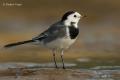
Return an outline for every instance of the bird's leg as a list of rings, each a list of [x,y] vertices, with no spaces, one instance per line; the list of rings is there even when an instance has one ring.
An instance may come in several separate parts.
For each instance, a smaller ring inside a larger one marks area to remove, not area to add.
[[[61,58],[63,66],[63,69],[65,69],[64,61],[63,57],[64,51],[65,50],[61,49]]]
[[[54,61],[55,65],[55,67],[58,68],[57,65],[55,56],[56,52],[55,48],[53,51],[52,49]]]

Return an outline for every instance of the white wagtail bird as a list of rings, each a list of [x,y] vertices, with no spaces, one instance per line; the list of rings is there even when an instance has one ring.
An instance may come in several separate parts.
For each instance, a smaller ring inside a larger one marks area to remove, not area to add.
[[[61,58],[63,66],[63,69],[65,69],[63,56],[64,50],[68,49],[76,40],[78,36],[79,32],[78,23],[82,16],[82,15],[77,12],[73,11],[69,11],[65,13],[61,19],[61,20],[52,25],[45,31],[36,37],[35,37],[30,40],[23,41],[9,44],[5,45],[6,48],[13,47],[19,45],[28,43],[32,43],[36,42],[41,45],[45,45],[44,46],[51,49],[53,53],[53,57],[56,69],[57,68],[58,68],[56,61],[55,55],[57,51],[61,53]]]

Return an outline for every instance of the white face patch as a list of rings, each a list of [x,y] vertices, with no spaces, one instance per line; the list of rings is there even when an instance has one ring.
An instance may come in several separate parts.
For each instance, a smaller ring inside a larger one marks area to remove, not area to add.
[[[77,12],[74,13],[69,15],[65,21],[64,22],[66,26],[70,26],[72,22],[73,23],[75,24],[73,24],[76,28],[77,26],[77,25],[81,17],[82,17],[81,14],[80,14]]]

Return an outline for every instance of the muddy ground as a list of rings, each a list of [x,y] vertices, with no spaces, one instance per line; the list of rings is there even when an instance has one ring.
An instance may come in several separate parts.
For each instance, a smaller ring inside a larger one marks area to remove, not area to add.
[[[114,70],[116,69],[80,69],[70,68],[70,67],[66,69],[65,70],[60,68],[58,69],[52,68],[32,67],[33,66],[29,67],[31,66],[27,67],[23,67],[17,66],[18,67],[9,66],[8,68],[6,67],[0,68],[0,80],[120,80],[120,70],[118,69]]]

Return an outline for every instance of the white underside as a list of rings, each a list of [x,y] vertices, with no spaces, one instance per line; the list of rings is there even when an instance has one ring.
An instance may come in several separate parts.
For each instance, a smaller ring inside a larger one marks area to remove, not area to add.
[[[58,39],[48,43],[45,45],[46,47],[51,48],[63,49],[67,49],[68,48],[74,43],[76,39],[64,38],[60,39]]]

